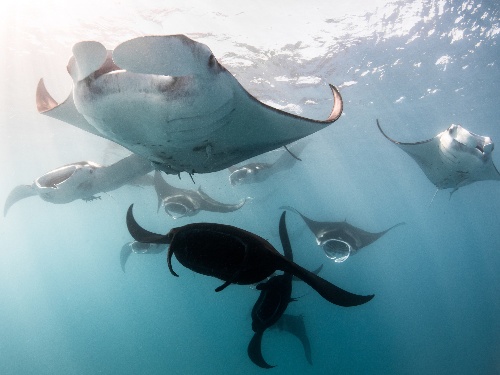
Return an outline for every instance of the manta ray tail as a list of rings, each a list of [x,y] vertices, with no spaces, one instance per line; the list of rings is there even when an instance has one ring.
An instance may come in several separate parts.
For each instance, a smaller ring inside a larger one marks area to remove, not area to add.
[[[433,202],[433,201],[439,190],[440,189],[436,189],[436,190],[430,202],[429,203],[428,207],[430,207],[430,206]],[[451,199],[451,194],[450,197]]]
[[[265,331],[259,331],[255,333],[250,342],[247,350],[249,358],[251,359],[253,363],[262,368],[269,369],[276,366],[269,365],[264,359],[262,355],[261,348],[261,344],[263,333]]]

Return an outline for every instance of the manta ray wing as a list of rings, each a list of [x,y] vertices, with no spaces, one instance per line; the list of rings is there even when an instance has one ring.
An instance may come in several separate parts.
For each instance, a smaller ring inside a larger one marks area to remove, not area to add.
[[[234,211],[240,208],[246,203],[246,199],[241,199],[238,203],[232,204],[227,204],[219,202],[212,198],[204,192],[200,186],[197,192],[200,199],[200,208],[207,211],[220,212],[225,213]]]
[[[21,200],[28,197],[38,195],[34,188],[30,185],[19,185],[14,188],[9,194],[6,200],[4,207],[4,217],[6,216],[8,211],[12,205]]]
[[[129,243],[127,243],[123,245],[120,252],[120,261],[121,267],[123,272],[125,272],[125,267],[126,263],[132,252],[132,249]]]
[[[436,137],[423,141],[412,143],[406,143],[397,141],[389,137],[382,129],[377,119],[377,125],[381,133],[390,141],[395,144],[401,149],[414,159],[414,161],[418,164],[422,171],[435,186],[439,188],[442,186],[443,180],[448,176],[446,164],[441,159],[439,148],[439,139]]]
[[[311,347],[309,339],[306,330],[303,317],[302,315],[296,316],[295,315],[283,314],[279,321],[276,324],[279,329],[284,330],[292,334],[298,338],[301,342],[303,346],[306,358],[309,364],[312,365],[312,358]]]
[[[76,108],[73,98],[73,94],[72,91],[65,101],[59,104],[56,102],[48,92],[45,86],[43,78],[41,78],[38,84],[36,92],[36,103],[39,114],[40,113],[67,123],[102,138],[104,136],[96,130],[84,117]]]

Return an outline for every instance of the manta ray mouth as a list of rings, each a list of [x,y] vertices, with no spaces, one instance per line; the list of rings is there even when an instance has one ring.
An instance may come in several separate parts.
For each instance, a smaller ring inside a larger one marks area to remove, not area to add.
[[[329,239],[318,243],[323,249],[327,257],[333,260],[337,263],[344,262],[350,256],[352,251],[352,247],[349,243],[339,239]]]
[[[41,188],[56,188],[63,183],[73,176],[77,169],[77,166],[67,166],[60,168],[50,172],[42,176],[35,181],[37,186]]]
[[[193,210],[188,207],[188,206],[181,202],[177,202],[167,201],[163,203],[165,211],[168,215],[175,219],[183,217],[189,215]]]
[[[131,251],[137,254],[143,254],[148,252],[152,245],[153,244],[147,243],[143,243],[136,241],[135,241],[130,244]]]
[[[475,134],[462,127],[459,125],[454,125],[454,124],[449,127],[448,132],[451,138],[456,141],[462,145],[471,149],[475,149],[479,151],[484,156],[490,154],[494,148],[494,144],[489,137],[486,137]]]
[[[242,184],[242,181],[246,178],[249,173],[251,173],[247,168],[243,168],[235,171],[230,174],[229,179],[230,182],[233,186]]]

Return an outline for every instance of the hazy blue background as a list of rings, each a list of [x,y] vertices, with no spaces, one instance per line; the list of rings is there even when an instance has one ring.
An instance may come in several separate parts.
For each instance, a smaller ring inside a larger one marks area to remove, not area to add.
[[[497,1],[349,1],[348,5],[330,1],[288,1],[266,2],[205,1],[201,2],[143,1],[140,6],[131,1],[45,1],[34,4],[23,0],[2,3],[0,11],[0,152],[1,168],[0,201],[17,185],[29,183],[42,174],[61,165],[82,160],[109,163],[127,154],[120,148],[63,123],[38,114],[35,107],[35,87],[41,76],[58,101],[66,99],[72,84],[65,68],[74,42],[96,39],[110,48],[139,35],[184,33],[207,46],[250,92],[264,102],[304,116],[326,118],[332,102],[327,83],[339,86],[344,99],[344,115],[339,121],[312,137],[295,168],[258,185],[231,187],[227,170],[208,175],[195,175],[195,182],[216,199],[231,203],[245,196],[254,199],[234,214],[201,214],[175,221],[157,211],[154,190],[128,187],[106,194],[99,201],[54,205],[35,197],[18,202],[0,224],[0,374],[254,374],[267,372],[250,362],[245,351],[252,335],[250,311],[259,293],[249,287],[233,285],[217,295],[213,290],[220,281],[192,273],[173,261],[180,278],[174,278],[167,270],[165,255],[131,255],[124,275],[119,264],[119,248],[131,239],[125,227],[125,209],[134,202],[137,220],[150,230],[161,232],[196,220],[235,224],[265,237],[281,250],[277,227],[281,204],[292,205],[315,220],[333,221],[344,220],[370,231],[379,231],[400,221],[407,222],[341,265],[328,261],[299,217],[289,212],[287,220],[296,262],[312,269],[323,263],[322,276],[347,290],[362,294],[376,293],[374,300],[360,307],[344,308],[329,304],[302,282],[294,284],[294,296],[304,296],[289,306],[288,313],[303,314],[311,342],[314,366],[307,364],[300,342],[288,333],[273,330],[265,332],[262,352],[269,363],[279,365],[267,373],[282,374],[500,374],[500,279],[499,182],[480,182],[458,190],[450,200],[447,191],[438,192],[431,204],[435,188],[411,159],[377,132],[376,117],[391,137],[408,142],[431,138],[454,122],[500,143],[499,62],[500,9]],[[188,177],[168,179],[177,186],[194,188]],[[279,153],[264,154],[258,161],[273,161]],[[500,166],[498,149],[492,159]]]

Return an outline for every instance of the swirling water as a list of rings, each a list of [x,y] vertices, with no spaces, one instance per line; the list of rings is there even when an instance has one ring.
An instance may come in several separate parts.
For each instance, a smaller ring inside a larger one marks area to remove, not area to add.
[[[334,5],[327,1],[236,4],[228,1],[188,2],[161,1],[127,2],[3,2],[1,15],[0,118],[2,177],[0,197],[6,197],[14,186],[27,183],[57,166],[81,160],[108,163],[123,156],[123,151],[103,140],[38,114],[33,101],[37,82],[43,76],[57,100],[64,100],[72,85],[65,68],[73,44],[82,40],[98,40],[109,48],[139,35],[183,33],[209,46],[217,57],[253,95],[269,104],[297,114],[317,118],[327,117],[331,103],[327,83],[338,85],[345,100],[344,115],[337,123],[311,136],[300,163],[260,184],[231,187],[227,171],[195,176],[195,182],[215,198],[230,202],[246,196],[254,198],[238,212],[227,214],[201,213],[191,218],[172,219],[156,211],[156,195],[150,188],[125,187],[102,196],[102,200],[56,206],[32,197],[16,204],[0,224],[0,374],[249,374],[265,372],[249,361],[245,350],[252,335],[250,311],[258,292],[246,286],[232,286],[217,294],[212,291],[220,281],[195,274],[174,263],[179,279],[168,274],[164,255],[132,255],[123,274],[119,262],[120,247],[131,238],[123,222],[127,207],[134,202],[140,223],[157,232],[198,220],[234,224],[261,235],[280,249],[277,225],[281,206],[290,204],[316,220],[349,222],[370,231],[379,231],[401,221],[407,222],[339,265],[327,259],[299,217],[290,213],[287,220],[296,262],[311,269],[323,263],[322,276],[348,290],[362,294],[376,293],[374,300],[360,307],[342,308],[327,303],[307,286],[296,282],[293,294],[301,298],[289,306],[287,313],[303,314],[312,347],[313,367],[306,362],[300,343],[288,333],[270,329],[264,334],[263,353],[267,361],[278,366],[268,373],[329,374],[500,374],[500,279],[499,182],[480,182],[457,190],[450,200],[448,192],[437,192],[414,162],[379,133],[374,122],[378,118],[391,137],[407,142],[429,139],[455,122],[474,132],[500,141],[498,97],[500,8],[495,1],[424,1],[358,1]],[[190,178],[169,181],[192,189]],[[275,152],[257,159],[274,160]]]

